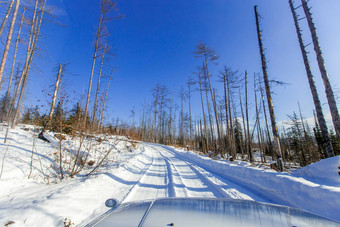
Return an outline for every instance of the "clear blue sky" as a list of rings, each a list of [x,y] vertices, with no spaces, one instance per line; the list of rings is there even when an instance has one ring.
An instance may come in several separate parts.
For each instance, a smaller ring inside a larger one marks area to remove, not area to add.
[[[222,86],[216,81],[218,72],[225,65],[240,71],[247,70],[250,77],[256,72],[262,73],[256,33],[253,5],[257,5],[262,18],[261,22],[270,78],[280,80],[290,84],[284,87],[275,87],[273,100],[278,120],[285,120],[287,115],[297,110],[297,101],[299,100],[305,117],[311,117],[313,105],[291,14],[287,0],[185,0],[150,0],[146,1],[128,0],[118,0],[118,7],[125,18],[110,22],[108,29],[112,34],[109,40],[118,56],[111,62],[118,67],[111,85],[108,104],[108,116],[128,119],[130,114],[129,110],[135,105],[137,114],[144,102],[151,103],[151,90],[157,82],[177,91],[201,62],[192,55],[199,40],[214,48],[220,57],[217,65],[212,66],[213,82],[218,91],[222,96]],[[27,100],[42,99],[40,86],[52,85],[54,78],[53,68],[59,63],[68,63],[65,79],[67,91],[75,91],[78,99],[83,90],[87,91],[90,74],[95,34],[99,18],[99,0],[48,0],[49,4],[57,7],[55,11],[58,21],[66,25],[66,27],[45,23],[42,32],[40,58],[34,59],[41,71],[37,70],[31,73],[31,85],[35,88],[28,90]],[[331,82],[335,91],[339,94],[340,80],[340,0],[310,0],[310,4]],[[311,44],[308,49],[313,71],[325,112],[328,112],[322,81],[315,60],[315,55]],[[196,114],[200,114],[200,101],[197,91],[193,96],[193,109]],[[303,36],[306,44],[311,42],[305,19],[301,23],[303,30]],[[253,87],[251,78],[249,86]],[[253,93],[249,98],[253,101]],[[296,0],[296,6],[301,2]],[[300,7],[299,13],[303,14]]]

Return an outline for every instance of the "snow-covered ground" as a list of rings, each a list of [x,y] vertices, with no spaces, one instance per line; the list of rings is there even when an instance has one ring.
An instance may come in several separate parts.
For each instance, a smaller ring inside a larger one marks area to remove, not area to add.
[[[0,127],[0,160],[2,171],[0,182],[0,225],[15,222],[9,226],[65,226],[63,224],[84,225],[108,210],[104,205],[106,198],[115,198],[122,203],[134,201],[166,197],[201,197],[243,199],[274,203],[291,206],[306,210],[334,220],[340,221],[340,187],[338,171],[339,157],[327,159],[299,170],[292,174],[284,173],[278,173],[272,170],[265,170],[222,160],[215,160],[190,152],[156,144],[141,143],[135,148],[123,138],[107,137],[103,140],[88,138],[85,142],[84,151],[91,154],[89,160],[93,160],[97,163],[113,143],[113,149],[104,163],[93,175],[86,178],[85,174],[90,172],[96,164],[92,166],[86,165],[78,176],[71,178],[66,176],[61,182],[58,166],[58,142],[50,132],[46,135],[53,143],[47,143],[35,138],[34,127],[21,126],[10,131],[8,143],[3,144],[5,129]],[[77,147],[77,140],[67,137],[61,145],[71,154]],[[32,148],[33,152],[32,173],[30,166],[32,158]]]

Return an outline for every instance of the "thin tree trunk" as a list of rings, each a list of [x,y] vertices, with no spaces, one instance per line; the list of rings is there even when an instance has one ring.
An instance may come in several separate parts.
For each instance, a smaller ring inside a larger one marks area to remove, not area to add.
[[[99,128],[100,130],[102,129],[103,121],[103,117],[106,103],[107,99],[108,92],[109,88],[113,73],[113,69],[111,72],[111,73],[108,83],[105,95],[104,100],[102,107],[100,120],[100,124]]]
[[[202,90],[202,85],[201,74],[202,73],[198,72],[199,81],[199,85],[201,100],[202,109],[203,115],[204,125],[204,129],[205,137],[204,135],[205,144],[204,142],[205,147],[203,148],[206,149],[202,152],[207,152],[208,148],[207,141],[208,132],[207,134],[207,124],[205,112],[204,108],[204,104]]]
[[[332,118],[333,123],[338,141],[340,142],[340,119],[338,110],[335,98],[332,89],[328,76],[326,69],[325,64],[322,53],[319,43],[318,37],[316,33],[316,29],[314,24],[310,10],[308,7],[306,0],[301,0],[302,4],[307,20],[308,24],[311,34],[316,55],[319,68],[323,81],[325,88],[326,95]],[[331,151],[328,148],[327,154],[329,157],[333,156]],[[318,109],[317,112],[318,114]]]
[[[14,55],[12,65],[10,76],[8,88],[6,94],[6,96],[7,100],[8,100],[10,96],[11,88],[13,77],[15,67],[17,52],[18,45],[20,40],[20,35],[23,22],[26,9],[24,8],[22,15],[22,16],[18,32],[16,42],[14,53]]]
[[[267,114],[266,109],[265,102],[264,98],[263,89],[261,85],[261,81],[259,84],[260,88],[261,99],[262,103],[264,116],[265,118],[266,130],[268,139],[269,147],[269,148],[271,152],[271,156],[274,157],[273,151],[271,138],[270,133],[268,122]]]
[[[256,25],[258,37],[259,47],[261,57],[262,67],[263,74],[266,92],[268,104],[271,120],[272,129],[274,137],[276,143],[279,166],[279,170],[283,172],[283,166],[281,162],[282,154],[278,132],[278,130],[276,124],[274,110],[272,101],[270,88],[268,79],[267,70],[266,60],[263,47],[262,41],[261,30],[260,30],[258,14],[257,10],[257,6],[254,6],[255,15],[256,21]]]
[[[39,133],[38,137],[43,140],[46,141],[50,142],[49,140],[45,138],[43,134],[45,130],[49,123],[52,119],[58,94],[59,86],[60,84],[63,67],[60,63],[59,68],[57,78],[55,85],[55,87],[54,94],[53,94],[51,106],[47,121],[46,122],[43,127],[42,131]],[[61,125],[60,127],[62,127]]]
[[[229,120],[230,130],[230,143],[231,153],[234,157],[235,159],[236,150],[236,146],[235,139],[233,131],[234,131],[233,124],[231,108],[232,101],[231,100],[231,93],[229,79],[227,75],[226,78],[227,85],[228,103]]]
[[[327,157],[331,157],[334,156],[334,152],[330,142],[327,125],[323,114],[322,108],[317,90],[317,89],[315,85],[313,74],[312,74],[309,62],[307,53],[305,49],[304,43],[302,38],[300,26],[299,25],[297,16],[294,8],[292,0],[289,0],[289,2],[294,21],[297,35],[298,37],[300,47],[303,58],[304,63],[307,77],[309,82],[310,88],[312,94],[313,100],[317,115],[318,122],[320,126],[321,133],[323,138],[323,142],[326,150]]]
[[[246,113],[247,129],[247,136],[248,140],[247,141],[248,145],[247,147],[248,157],[250,162],[253,162],[253,160],[251,148],[251,140],[249,128],[249,122],[248,105],[248,90],[247,71],[245,71],[245,90],[246,106]]]
[[[106,49],[107,49],[107,45],[105,44],[104,50],[103,50],[101,62],[99,74],[98,79],[96,93],[94,104],[92,120],[92,122],[95,126],[96,124],[95,122],[96,120],[97,104],[99,91],[100,87],[100,83],[102,71],[105,55]]]
[[[85,104],[84,122],[84,129],[86,129],[87,121],[87,117],[89,104],[91,91],[93,77],[95,65],[96,57],[97,59],[97,54],[99,43],[100,34],[102,29],[103,13],[102,11],[101,13],[99,23],[96,36],[96,41],[93,58],[91,71],[91,75],[90,78],[88,91],[86,105]]]
[[[218,142],[221,156],[223,157],[223,151],[221,149],[221,145],[220,132],[218,116],[217,110],[215,96],[214,98],[210,77],[208,66],[207,56],[205,53],[204,58],[205,56],[205,61],[206,75],[208,79],[211,97],[213,105],[214,112],[215,116],[217,131]]]
[[[49,122],[52,118],[56,102],[58,94],[59,87],[61,79],[62,71],[63,71],[63,67],[60,63],[59,67],[57,79],[55,84],[55,88],[52,100],[52,102],[50,110],[48,117],[48,120]]]
[[[191,85],[190,80],[189,78],[188,85],[188,99],[189,103],[188,101],[189,107],[189,127],[190,133],[189,131],[190,142],[192,142],[192,123],[191,108]]]
[[[242,160],[244,156],[244,152],[243,151],[247,151],[247,135],[245,123],[245,118],[243,108],[243,106],[241,94],[241,90],[239,88],[239,93],[240,105],[242,118],[243,128],[244,135],[245,139],[244,144],[244,149],[242,149],[242,158]]]
[[[0,30],[0,37],[2,33],[6,23],[8,19],[9,15],[14,3],[14,0],[11,1],[5,16],[1,25]]]
[[[227,69],[225,67],[225,72],[226,74],[224,75],[223,76],[224,90],[224,94],[225,106],[226,120],[227,132],[228,138],[230,137],[230,133],[229,118],[228,104],[227,91],[226,79],[227,75]],[[230,138],[228,142],[230,143]]]
[[[5,67],[10,46],[13,33],[17,16],[18,10],[19,10],[20,0],[16,0],[16,3],[12,18],[11,24],[10,27],[8,34],[6,43],[2,59],[0,66],[0,90],[1,88],[3,83],[2,82],[3,78],[3,74]]]
[[[16,103],[16,100],[20,90],[21,85],[25,77],[25,72],[29,61],[31,50],[31,45],[33,41],[33,37],[34,27],[36,19],[36,16],[38,8],[38,0],[36,0],[34,9],[34,13],[32,19],[30,31],[29,42],[28,42],[26,58],[25,64],[19,80],[17,85],[15,93],[11,101],[10,107],[7,118],[8,125],[7,126],[6,133],[4,141],[4,143],[6,143],[10,125],[10,123],[12,116],[12,112]],[[14,127],[14,124],[12,124],[12,127]]]
[[[14,127],[19,114],[19,110],[21,105],[22,99],[24,92],[27,80],[28,77],[31,64],[34,54],[34,53],[36,49],[36,45],[39,34],[43,16],[45,10],[46,0],[45,0],[41,7],[41,12],[39,20],[36,20],[34,32],[34,36],[32,41],[31,46],[28,64],[27,63],[26,71],[24,68],[24,78],[20,93],[18,102],[16,110],[12,123],[12,127]]]

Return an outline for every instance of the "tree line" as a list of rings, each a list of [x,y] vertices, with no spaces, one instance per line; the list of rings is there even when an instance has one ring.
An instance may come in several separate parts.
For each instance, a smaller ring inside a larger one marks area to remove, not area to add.
[[[198,42],[192,56],[200,60],[194,72],[177,93],[158,83],[151,91],[153,101],[144,104],[138,124],[128,124],[118,119],[110,124],[104,125],[104,115],[111,81],[115,69],[111,61],[113,54],[107,38],[111,35],[106,26],[111,21],[122,17],[117,11],[117,2],[113,0],[100,0],[100,16],[97,29],[87,92],[81,98],[74,101],[70,108],[65,105],[68,100],[67,95],[60,95],[61,83],[65,73],[66,64],[58,64],[55,83],[49,111],[42,114],[38,107],[24,110],[23,105],[32,63],[35,55],[42,25],[46,15],[51,17],[51,13],[46,8],[46,0],[33,0],[21,5],[20,0],[10,0],[0,28],[0,37],[7,37],[0,65],[0,89],[5,91],[0,104],[1,111],[0,120],[7,123],[6,141],[8,131],[20,121],[26,123],[35,123],[42,127],[39,138],[46,140],[43,134],[46,129],[77,135],[85,135],[89,133],[103,133],[122,134],[145,141],[180,146],[198,150],[203,153],[212,156],[218,155],[229,160],[242,159],[253,163],[255,153],[260,154],[261,162],[265,163],[267,155],[277,160],[277,168],[282,171],[286,162],[294,162],[302,166],[318,160],[340,154],[339,146],[340,136],[340,120],[336,102],[328,76],[311,11],[306,0],[301,0],[301,5],[295,8],[293,0],[288,1],[291,10],[301,52],[315,108],[314,122],[312,126],[306,122],[301,113],[290,115],[289,126],[277,126],[271,91],[274,84],[281,84],[281,82],[270,80],[267,70],[267,63],[257,7],[254,7],[254,19],[258,37],[259,55],[261,60],[262,74],[249,75],[246,70],[240,72],[225,65],[215,77],[223,86],[223,95],[219,96],[214,85],[212,70],[219,57],[214,48],[208,46],[203,42]],[[299,23],[306,18],[311,36],[331,115],[334,131],[328,129],[313,76]],[[200,102],[201,116],[191,114],[193,93],[196,93]],[[250,110],[250,105],[255,106],[255,121],[251,121]],[[19,46],[26,49],[26,56],[17,56]],[[249,86],[255,87],[252,101],[249,92]],[[254,85],[249,84],[249,76],[254,77]],[[103,80],[104,71],[112,72]],[[94,78],[97,77],[96,87],[93,93]],[[297,13],[299,9],[305,16],[301,18]],[[12,47],[12,59],[9,59],[9,52]],[[16,30],[16,40],[13,35]],[[134,109],[131,114],[135,117]],[[176,102],[179,97],[180,103]]]

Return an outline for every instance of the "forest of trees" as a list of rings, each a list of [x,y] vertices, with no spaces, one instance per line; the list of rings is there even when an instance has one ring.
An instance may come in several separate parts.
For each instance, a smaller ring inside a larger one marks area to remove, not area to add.
[[[288,162],[303,166],[324,158],[340,155],[340,120],[336,100],[328,76],[311,11],[306,0],[302,0],[300,5],[294,4],[293,0],[288,1],[291,10],[295,28],[306,72],[306,83],[309,83],[315,109],[313,124],[307,123],[300,109],[298,113],[294,112],[289,115],[288,123],[282,126],[276,123],[272,92],[275,86],[280,86],[284,82],[272,80],[267,70],[268,61],[265,54],[265,45],[262,41],[262,37],[265,33],[265,28],[261,28],[259,13],[255,5],[254,10],[254,24],[257,30],[259,53],[257,60],[261,60],[262,72],[249,73],[246,69],[238,70],[230,68],[227,63],[222,67],[215,64],[219,58],[217,51],[203,42],[198,42],[191,57],[198,59],[200,63],[196,66],[187,66],[196,68],[195,72],[188,77],[187,83],[176,90],[157,83],[151,91],[152,101],[144,104],[138,119],[135,110],[131,110],[132,124],[119,119],[111,122],[105,121],[106,102],[110,96],[109,89],[115,67],[111,60],[113,55],[111,46],[107,40],[110,35],[106,25],[122,17],[117,10],[115,0],[100,0],[100,16],[94,43],[91,70],[88,77],[89,84],[85,95],[77,99],[70,99],[67,91],[63,91],[61,84],[67,68],[67,64],[57,64],[53,92],[50,96],[50,105],[47,112],[36,107],[24,108],[25,100],[25,93],[29,88],[29,77],[32,63],[36,57],[42,24],[49,23],[52,13],[46,7],[46,0],[37,0],[27,1],[31,4],[21,4],[20,0],[12,0],[3,4],[5,11],[1,22],[0,37],[6,41],[1,49],[0,80],[1,97],[0,104],[0,121],[6,123],[7,132],[20,123],[41,125],[40,138],[46,140],[43,134],[45,130],[74,135],[87,135],[91,133],[105,133],[125,135],[132,139],[183,147],[203,153],[213,157],[217,155],[229,160],[240,159],[253,162],[255,153],[260,154],[262,163],[267,163],[266,157],[271,156],[273,160],[277,160],[277,169],[282,171]],[[332,125],[327,125],[317,89],[309,62],[299,23],[307,22],[311,38],[321,77],[324,83],[328,105],[332,118]],[[194,97],[199,100],[201,112],[200,116],[192,113],[192,105]],[[213,86],[219,82],[224,89],[219,92]],[[18,55],[18,47],[26,50],[25,54]],[[103,69],[112,73],[103,79]],[[217,69],[219,73],[215,75],[211,72]],[[298,16],[298,10],[305,15]],[[249,78],[255,82],[251,84]]]

